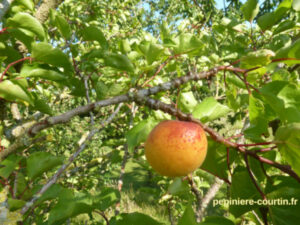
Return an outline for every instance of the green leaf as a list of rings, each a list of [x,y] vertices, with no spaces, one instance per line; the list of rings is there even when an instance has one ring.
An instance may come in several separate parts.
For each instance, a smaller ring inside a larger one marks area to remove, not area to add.
[[[300,0],[293,0],[292,6],[295,11],[300,11]]]
[[[280,119],[283,121],[292,123],[293,122],[300,122],[300,105],[299,101],[300,95],[300,89],[295,85],[285,81],[274,81],[269,83],[260,89],[260,92],[263,97],[264,101],[269,104],[273,111],[277,113]]]
[[[16,199],[8,198],[7,202],[9,210],[12,211],[18,210],[19,209],[23,207],[26,203],[27,202],[22,200]]]
[[[212,97],[207,97],[209,98],[206,98],[199,104],[195,107],[192,113],[193,116],[200,119],[204,122],[211,121],[226,115],[230,110],[228,107],[221,104],[216,100]]]
[[[187,193],[190,191],[190,188],[187,180],[183,181],[181,180],[183,179],[176,177],[178,178],[175,178],[173,182],[169,185],[168,190],[168,192],[172,195],[179,195]]]
[[[40,42],[42,43],[34,43],[32,47],[32,57],[37,60],[45,63],[53,65],[53,66],[62,67],[65,69],[65,72],[69,72],[73,70],[73,68],[70,62],[68,57],[59,49],[55,48],[52,48],[51,44]]]
[[[208,149],[206,157],[204,162],[200,169],[202,169],[211,173],[223,179],[228,179],[228,175],[227,154],[227,150],[225,145],[218,143],[214,141],[210,138],[208,138]],[[232,163],[235,159],[237,155],[235,151],[231,149],[229,149],[229,163],[232,164]]]
[[[247,2],[243,5],[241,9],[243,13],[245,19],[249,21],[249,22],[253,22],[252,21],[255,17],[259,11],[259,7],[258,0],[247,0]]]
[[[185,54],[201,48],[203,47],[203,43],[197,37],[192,34],[187,33],[183,33],[181,34],[172,41],[175,43],[170,46],[172,47],[173,45],[175,55],[176,54]]]
[[[145,214],[144,214],[136,212],[132,213],[123,213],[117,216],[118,217],[114,217],[110,220],[109,224],[114,225],[154,225],[163,225],[163,224],[155,220],[151,217]]]
[[[149,46],[146,56],[147,61],[150,66],[154,61],[156,61],[157,60],[159,56],[163,53],[164,49],[163,46],[156,44],[151,43]]]
[[[31,0],[16,0],[16,3],[18,3],[24,6],[28,9],[32,11],[33,11],[34,7],[34,2]]]
[[[273,33],[273,35],[277,34],[290,29],[296,26],[296,23],[294,21],[290,20],[285,20],[281,22],[276,28]]]
[[[192,91],[189,92],[181,92],[179,96],[178,103],[179,108],[184,112],[188,112],[188,113],[192,112],[196,105],[197,105],[197,101],[194,96]]]
[[[36,152],[32,154],[27,158],[27,172],[28,176],[32,179],[40,175],[45,172],[50,170],[55,167],[62,164],[63,162],[63,158],[61,157],[54,156],[50,153],[46,152]]]
[[[235,172],[232,177],[232,183],[230,189],[230,198],[233,199],[242,199],[247,200],[251,199],[256,200],[261,199],[261,197],[258,192],[249,175],[248,171],[245,170],[247,169],[243,169],[243,170]],[[229,206],[229,210],[235,217],[239,217],[245,213],[259,207],[260,206],[256,204],[250,205],[251,204],[243,205],[235,205],[232,204]]]
[[[6,179],[8,178],[18,165],[19,161],[23,158],[21,156],[15,155],[9,155],[8,157],[1,162],[0,167],[0,176]]]
[[[300,166],[299,162],[300,158],[300,123],[292,123],[285,126],[279,127],[276,132],[275,139],[275,140],[280,142],[277,145],[281,153],[283,158],[289,163],[296,173],[300,176]]]
[[[134,67],[130,60],[129,60],[127,56],[114,53],[105,53],[103,57],[105,66],[107,66],[124,71],[132,72],[134,71]]]
[[[37,35],[40,40],[44,40],[45,36],[44,28],[36,18],[27,13],[21,12],[20,12],[16,14],[11,18],[9,18],[7,22],[9,26],[17,28],[23,28],[28,30]]]
[[[271,28],[275,23],[274,16],[275,18],[275,16],[274,12],[269,12],[271,13],[266,13],[258,18],[257,21],[258,24],[261,29],[262,30],[264,31]]]
[[[41,112],[49,115],[53,115],[53,112],[50,106],[43,100],[39,98],[38,99],[38,95],[34,100],[34,108],[37,110]]]
[[[50,200],[60,197],[58,196],[66,190],[66,189],[61,186],[62,185],[57,184],[53,184],[37,201],[37,204],[39,204],[43,202],[44,201]]]
[[[108,47],[108,43],[104,35],[101,30],[94,26],[91,26],[84,28],[81,32],[83,39],[87,41],[97,41],[101,45],[103,49],[107,49]]]
[[[271,57],[275,56],[275,54],[273,51],[266,49],[261,49],[256,51],[248,53],[247,55],[241,58],[241,66],[244,68],[249,69],[251,68],[264,66],[270,63],[271,61]]]
[[[93,199],[90,195],[81,193],[77,193],[75,197],[71,198],[64,198],[60,199],[58,203],[51,209],[49,217],[48,224],[51,225],[53,224],[58,225],[62,224],[68,219],[84,213],[89,213],[93,211],[92,202],[93,204]]]
[[[53,70],[49,70],[40,68],[36,68],[29,71],[23,72],[21,72],[21,76],[24,77],[34,77],[41,78],[46,80],[57,81],[61,81],[66,80],[67,77],[63,74]]]
[[[281,49],[276,53],[276,55],[275,59],[282,58],[295,58],[297,59],[290,61],[292,60],[284,61],[287,65],[289,63],[296,64],[300,63],[300,39],[298,39],[291,45]]]
[[[228,219],[224,217],[218,216],[209,216],[204,218],[204,222],[202,222],[198,225],[222,225],[220,224],[225,225],[234,225],[235,223]]]
[[[101,188],[101,192],[99,195],[93,196],[93,207],[102,211],[103,211],[120,201],[121,195],[120,197],[120,193],[118,190],[111,188]]]
[[[297,225],[299,224],[300,216],[299,211],[300,213],[300,189],[299,184],[297,188],[296,188],[288,186],[278,189],[266,195],[267,199],[273,200],[277,201],[280,200],[288,201],[287,204],[274,204],[269,206],[269,211],[271,219],[274,225]]]
[[[188,205],[185,210],[183,216],[178,220],[178,224],[176,225],[197,225],[198,223],[196,221],[195,214],[191,205]]]
[[[32,97],[31,97],[29,92],[25,89],[20,86],[19,84],[14,81],[6,80],[5,80],[0,83],[0,97],[10,101],[15,101],[17,98],[17,100],[26,102],[32,105],[34,104],[33,101]]]
[[[63,16],[59,15],[58,14],[55,18],[55,22],[58,29],[63,36],[64,38],[69,39],[71,36],[71,29],[69,24]]]
[[[134,151],[132,150],[142,142],[146,141],[147,138],[149,133],[150,133],[156,124],[156,122],[151,118],[146,119],[148,120],[144,120],[140,122],[128,131],[125,136],[126,136],[128,147],[129,151]]]

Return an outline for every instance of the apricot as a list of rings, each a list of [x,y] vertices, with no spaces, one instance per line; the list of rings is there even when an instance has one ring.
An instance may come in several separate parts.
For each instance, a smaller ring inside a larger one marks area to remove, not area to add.
[[[145,144],[145,154],[148,162],[155,171],[162,175],[171,177],[184,176],[192,172],[201,166],[206,157],[207,149],[207,140],[205,132],[201,126],[195,123],[173,120],[160,122],[150,133]]]

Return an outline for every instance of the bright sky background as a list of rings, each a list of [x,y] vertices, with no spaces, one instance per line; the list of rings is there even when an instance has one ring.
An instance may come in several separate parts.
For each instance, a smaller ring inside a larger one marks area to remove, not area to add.
[[[215,6],[219,9],[223,9],[224,7],[224,1],[227,2],[224,0],[215,0],[217,5]],[[263,1],[264,0],[259,0],[259,4],[261,4]],[[241,0],[242,3],[246,2],[246,0]],[[226,3],[226,7],[228,4],[230,3]]]

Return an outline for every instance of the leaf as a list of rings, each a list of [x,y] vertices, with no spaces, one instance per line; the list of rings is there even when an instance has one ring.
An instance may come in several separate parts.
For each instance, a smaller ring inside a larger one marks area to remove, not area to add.
[[[99,42],[99,43],[103,49],[107,49],[108,47],[108,43],[104,35],[101,30],[94,26],[90,26],[85,28],[81,31],[81,32],[83,39],[87,41],[95,41]]]
[[[32,11],[33,11],[34,7],[34,2],[31,0],[17,0],[16,2],[24,6],[28,9]]]
[[[236,172],[233,174],[231,187],[230,190],[230,198],[233,199],[247,200],[250,199],[256,200],[261,199],[261,197],[258,192],[251,179],[248,172],[244,169],[240,171],[239,172],[236,168]],[[232,203],[229,207],[229,211],[236,217],[239,217],[245,213],[259,207],[260,206],[255,204],[251,205],[250,204],[244,205],[232,205]]]
[[[288,186],[281,188],[274,191],[266,195],[267,199],[273,200],[275,201],[277,200],[288,201],[287,204],[275,204],[269,205],[269,209],[271,220],[272,220],[274,225],[297,225],[299,224],[300,216],[299,211],[300,213],[300,203],[299,205],[300,197],[300,187],[295,188],[293,187]]]
[[[275,54],[273,51],[266,49],[260,49],[260,50],[248,53],[247,55],[242,57],[241,60],[241,64],[243,68],[249,69],[251,68],[264,66],[270,63],[271,61],[271,57],[275,56]]]
[[[5,80],[0,83],[0,97],[10,101],[15,101],[16,99],[19,100],[24,101],[32,105],[34,104],[32,98],[27,90],[23,89],[20,85],[13,81],[7,80]]]
[[[182,181],[182,179],[178,177],[174,179],[174,181],[170,184],[168,188],[168,192],[172,195],[179,195],[187,193],[190,191],[190,188],[187,181],[188,180]]]
[[[281,2],[275,11],[270,13],[266,13],[258,18],[257,21],[257,22],[259,26],[263,31],[268,29],[272,28],[272,26],[278,23],[285,15],[287,11],[291,8],[292,0],[285,0]]]
[[[292,6],[295,11],[300,11],[300,0],[293,0]]]
[[[62,224],[68,219],[84,213],[89,213],[93,211],[92,202],[93,204],[93,199],[90,195],[81,193],[77,193],[75,197],[71,198],[66,198],[60,199],[58,203],[51,209],[49,217],[48,224],[51,225],[53,224],[58,225]]]
[[[241,9],[243,13],[245,19],[249,21],[250,22],[252,22],[255,17],[259,11],[259,7],[258,0],[247,0],[247,2],[243,5]]]
[[[6,179],[8,178],[18,165],[19,161],[23,158],[21,156],[15,155],[9,155],[8,157],[1,162],[0,167],[0,176]]]
[[[37,69],[33,69],[27,72],[21,72],[21,76],[24,77],[34,77],[41,78],[46,80],[57,81],[61,81],[66,80],[67,77],[63,74],[53,70],[49,70],[40,68],[35,68]]]
[[[40,40],[44,40],[45,36],[44,28],[36,18],[27,13],[21,12],[20,12],[16,14],[11,18],[9,18],[7,22],[9,26],[17,28],[23,28],[28,30],[37,35]]]
[[[178,103],[179,108],[184,112],[189,112],[189,113],[193,111],[193,110],[197,104],[197,100],[195,98],[193,94],[193,92],[189,91],[191,92],[181,92],[179,96]]]
[[[226,225],[235,225],[233,224],[235,223],[230,220],[224,217],[218,216],[209,216],[204,218],[204,222],[202,222],[198,225],[221,225],[219,224]]]
[[[177,54],[186,54],[195,50],[199,49],[203,47],[203,43],[192,34],[187,33],[183,33],[181,34],[173,40],[175,44],[171,45],[174,49],[174,53]]]
[[[160,45],[151,43],[149,46],[146,56],[147,61],[150,66],[154,61],[156,61],[160,55],[164,52],[164,48]]]
[[[27,173],[30,178],[33,179],[38,176],[47,171],[63,163],[63,158],[61,157],[54,156],[51,154],[47,152],[36,152],[32,154],[27,158]]]
[[[227,151],[226,146],[221,144],[214,141],[210,138],[208,138],[208,149],[206,157],[204,162],[200,169],[202,169],[211,173],[223,179],[227,180],[228,178],[228,174],[227,155]],[[229,163],[231,164],[235,159],[237,155],[236,152],[231,149],[229,149]]]
[[[277,34],[292,28],[296,26],[296,23],[294,21],[290,20],[285,20],[281,22],[276,28],[273,32],[273,35]]]
[[[99,195],[93,196],[93,207],[102,211],[103,211],[120,201],[121,195],[120,197],[120,193],[118,190],[111,188],[103,188],[102,187],[101,192]]]
[[[197,225],[198,223],[196,221],[195,214],[191,205],[188,205],[185,210],[183,216],[178,220],[178,224],[176,225]]]
[[[151,217],[145,214],[137,212],[132,212],[134,213],[123,213],[117,216],[118,217],[114,217],[110,220],[109,224],[114,225],[154,225],[163,225],[163,223],[161,223],[155,220]]]
[[[69,39],[71,36],[71,29],[69,24],[64,17],[60,15],[56,15],[55,20],[56,25],[58,29],[63,36],[64,38]]]
[[[154,127],[156,124],[155,120],[151,119],[153,118],[149,118],[146,120],[144,120],[140,122],[128,131],[125,136],[126,136],[128,147],[129,151],[133,151],[134,148],[139,144],[147,139],[148,135]]]
[[[32,47],[32,57],[37,60],[40,61],[53,65],[53,66],[62,67],[65,69],[65,72],[69,72],[73,70],[72,68],[73,68],[70,62],[68,57],[60,50],[56,48],[52,48],[51,44],[40,42],[42,43],[34,43]]]
[[[53,115],[53,112],[49,105],[50,104],[48,104],[43,100],[37,97],[36,97],[34,101],[34,108],[39,111],[46,114],[51,115]]]
[[[51,200],[59,197],[60,194],[64,191],[65,191],[65,187],[64,189],[61,185],[57,184],[52,184],[54,185],[51,185],[49,189],[44,192],[44,194],[38,199],[36,204],[39,204],[43,202],[44,201]]]
[[[296,173],[300,176],[300,166],[299,162],[300,158],[300,123],[292,123],[285,126],[282,126],[277,129],[275,136],[275,140],[279,142],[277,145],[280,151],[283,158],[289,163]]]
[[[209,98],[205,98],[200,104],[196,105],[196,106],[193,111],[192,114],[195,118],[197,118],[201,119],[201,121],[205,122],[214,120],[223,116],[227,114],[230,110],[228,107],[221,104],[216,100],[212,97],[207,97]]]
[[[132,72],[134,71],[134,67],[130,60],[129,60],[127,56],[114,53],[107,53],[103,55],[104,63],[107,66],[114,67],[112,68],[118,69],[124,71]]]
[[[299,100],[300,96],[300,89],[295,85],[285,81],[274,81],[269,83],[260,89],[260,92],[263,97],[264,101],[269,104],[269,105],[277,114],[281,120],[289,123],[296,122],[300,122],[300,104]]]
[[[16,199],[8,198],[7,202],[9,210],[12,211],[18,210],[19,209],[23,207],[26,203],[27,202],[22,200]]]

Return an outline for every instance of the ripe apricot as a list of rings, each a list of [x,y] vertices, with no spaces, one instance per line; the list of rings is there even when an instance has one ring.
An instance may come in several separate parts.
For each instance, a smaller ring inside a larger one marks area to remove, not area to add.
[[[173,120],[165,121],[158,124],[150,133],[145,144],[145,154],[147,160],[154,170],[158,172],[159,174],[171,177],[184,176],[192,172],[202,165],[202,164],[205,159],[207,151],[207,140],[205,132],[200,125],[195,123]]]

